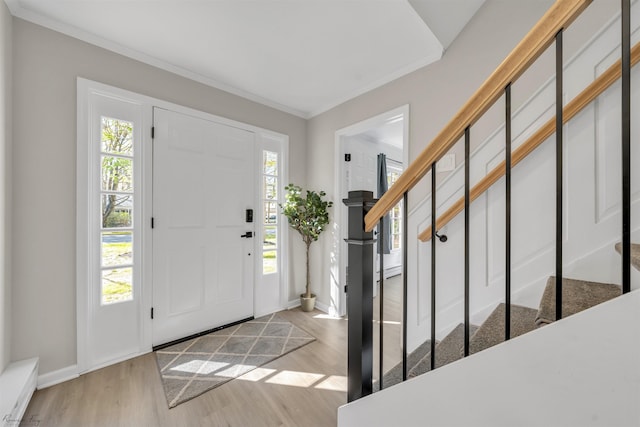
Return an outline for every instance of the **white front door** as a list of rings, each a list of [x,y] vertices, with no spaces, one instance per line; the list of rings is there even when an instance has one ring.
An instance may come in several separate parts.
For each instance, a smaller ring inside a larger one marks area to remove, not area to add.
[[[254,316],[254,239],[246,234],[255,232],[253,222],[247,222],[247,209],[254,209],[255,193],[255,133],[200,118],[154,107],[153,200],[153,346]]]

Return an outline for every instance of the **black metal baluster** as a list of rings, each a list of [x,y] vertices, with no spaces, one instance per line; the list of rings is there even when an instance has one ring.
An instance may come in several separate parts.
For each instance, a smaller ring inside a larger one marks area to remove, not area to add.
[[[470,309],[469,298],[469,222],[470,214],[469,210],[470,202],[469,196],[470,180],[470,127],[465,128],[465,168],[464,213],[465,239],[464,248],[464,356],[469,356],[469,348],[470,334],[469,325],[470,321],[469,314]]]
[[[631,138],[631,129],[630,116],[631,108],[630,87],[631,83],[630,62],[630,0],[622,0],[621,5],[622,11],[621,15],[622,25],[622,59],[621,63],[622,69],[621,74],[622,96],[622,246],[621,250],[622,258],[622,289],[623,293],[628,293],[631,289],[631,273],[630,269],[631,255]]]
[[[383,350],[384,348],[383,335],[384,327],[383,329],[384,320],[383,312],[384,300],[384,243],[385,245],[384,236],[384,228],[385,216],[383,216],[379,222],[378,233],[378,245],[380,258],[379,261],[379,333],[379,390],[383,389]]]
[[[402,355],[402,367],[403,376],[402,374],[403,381],[406,381],[408,368],[407,363],[407,307],[408,285],[408,192],[403,193],[403,212],[402,216],[403,230],[402,237],[403,259],[403,315],[402,346],[403,350]]]
[[[435,370],[436,324],[435,326],[436,318],[436,235],[437,231],[436,226],[436,165],[434,161],[431,166],[431,228],[432,232],[431,241],[431,340],[430,345],[431,349],[430,360],[430,370]]]
[[[511,83],[505,87],[505,340],[511,339],[511,165]]]
[[[563,115],[563,30],[560,30],[555,37],[556,49],[556,273],[555,277],[556,305],[556,320],[562,319],[562,282],[563,278],[562,274],[563,230],[562,217],[563,219]]]

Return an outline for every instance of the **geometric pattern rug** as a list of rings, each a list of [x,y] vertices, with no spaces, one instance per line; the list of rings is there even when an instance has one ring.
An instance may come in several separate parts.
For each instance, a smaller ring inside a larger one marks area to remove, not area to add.
[[[227,328],[155,351],[156,358],[169,408],[189,400],[244,374],[281,356],[297,349],[315,340],[311,335],[275,314],[266,316]]]

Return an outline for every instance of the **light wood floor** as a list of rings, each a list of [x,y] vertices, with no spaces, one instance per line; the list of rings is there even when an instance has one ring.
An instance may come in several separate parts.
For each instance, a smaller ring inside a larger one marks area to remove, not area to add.
[[[295,309],[281,312],[282,316],[313,335],[317,340],[258,369],[169,410],[165,398],[153,353],[83,375],[79,378],[36,392],[26,412],[24,426],[33,426],[37,420],[40,426],[186,426],[335,426],[337,421],[337,408],[346,402],[347,321],[343,319],[332,319],[318,311],[307,313]]]
[[[403,282],[402,275],[398,275],[384,280],[383,323],[383,342],[384,346],[383,353],[383,369],[385,373],[402,361],[402,290]],[[374,356],[373,369],[373,376],[376,381],[379,376],[379,313],[380,303],[379,294],[373,301],[374,330],[373,331],[373,352]]]

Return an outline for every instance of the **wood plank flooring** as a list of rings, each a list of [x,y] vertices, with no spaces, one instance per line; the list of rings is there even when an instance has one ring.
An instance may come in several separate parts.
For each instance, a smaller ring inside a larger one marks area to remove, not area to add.
[[[299,308],[279,313],[285,318],[316,337],[316,341],[310,344],[170,410],[168,408],[153,353],[86,374],[76,379],[36,392],[27,409],[22,426],[58,426],[242,426],[335,426],[337,421],[337,408],[346,402],[346,374],[347,320],[333,319],[318,311],[303,313]]]
[[[384,346],[383,355],[383,368],[385,373],[402,361],[402,288],[403,282],[402,275],[398,275],[384,280],[383,327],[383,342]],[[373,331],[373,352],[374,356],[373,367],[373,373],[374,381],[378,380],[379,376],[379,313],[380,303],[379,294],[373,301],[374,330]]]

